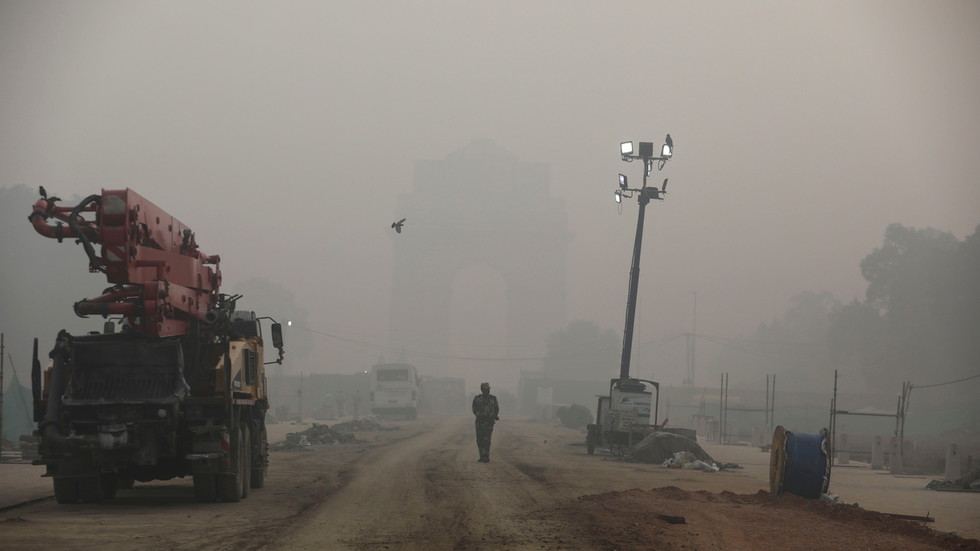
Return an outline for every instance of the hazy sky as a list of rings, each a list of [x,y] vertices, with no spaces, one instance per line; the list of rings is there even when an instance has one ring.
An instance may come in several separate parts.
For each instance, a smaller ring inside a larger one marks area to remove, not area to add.
[[[551,194],[563,199],[569,219],[568,318],[589,320],[621,332],[637,208],[634,200],[618,211],[612,199],[619,171],[639,183],[642,165],[619,160],[619,141],[675,139],[675,156],[659,177],[670,177],[668,200],[647,208],[637,340],[652,340],[690,331],[695,290],[699,334],[741,336],[784,312],[791,297],[803,291],[829,291],[845,302],[864,294],[858,262],[881,242],[888,223],[937,228],[963,238],[980,223],[980,9],[977,1],[541,2],[270,2],[0,1],[0,186],[41,185],[62,196],[131,186],[195,230],[203,252],[221,255],[226,284],[260,276],[287,286],[310,311],[310,324],[320,331],[381,344],[387,338],[396,196],[411,192],[415,160],[440,159],[476,139],[490,139],[522,160],[550,163]],[[329,341],[321,351],[343,362],[372,362],[377,352],[334,349]]]

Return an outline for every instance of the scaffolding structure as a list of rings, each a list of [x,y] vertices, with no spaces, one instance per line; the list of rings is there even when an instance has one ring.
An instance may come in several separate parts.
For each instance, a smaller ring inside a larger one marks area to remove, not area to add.
[[[830,418],[831,448],[831,466],[837,453],[836,446],[836,421],[838,415],[882,417],[895,418],[894,436],[896,440],[896,451],[898,455],[898,462],[893,458],[891,462],[894,469],[897,464],[897,470],[901,470],[901,459],[904,455],[904,431],[906,414],[908,410],[910,396],[912,388],[911,382],[903,382],[902,389],[897,401],[896,413],[855,412],[837,409],[838,383],[838,371],[835,369],[834,376],[833,396],[831,402]]]
[[[723,373],[721,376],[720,394],[718,442],[722,444],[727,444],[729,435],[728,416],[729,411],[748,412],[763,412],[766,414],[765,419],[765,425],[771,435],[774,425],[775,376],[775,374],[766,374],[766,403],[764,408],[729,407],[728,402],[728,373]]]

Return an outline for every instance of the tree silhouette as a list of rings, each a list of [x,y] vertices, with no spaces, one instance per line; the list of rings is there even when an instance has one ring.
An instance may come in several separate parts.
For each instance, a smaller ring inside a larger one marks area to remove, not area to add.
[[[909,380],[913,382],[926,383],[975,374],[980,367],[980,227],[962,243],[949,233],[930,228],[918,229],[892,224],[886,230],[883,243],[861,261],[861,271],[868,283],[865,302],[849,304],[834,315],[831,341],[834,357],[843,363],[858,362],[872,380]]]

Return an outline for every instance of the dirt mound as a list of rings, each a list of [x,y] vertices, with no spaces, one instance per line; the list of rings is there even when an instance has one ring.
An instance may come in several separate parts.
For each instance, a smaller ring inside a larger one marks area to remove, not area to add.
[[[980,551],[980,541],[935,531],[922,523],[898,519],[881,512],[865,510],[856,505],[836,504],[806,499],[790,494],[773,495],[761,490],[757,494],[714,493],[703,491],[688,492],[672,485],[648,490],[637,489],[581,496],[573,503],[560,507],[565,513],[580,516],[582,529],[600,544],[619,549],[682,549],[696,541],[698,549],[864,549],[885,551],[934,550]]]

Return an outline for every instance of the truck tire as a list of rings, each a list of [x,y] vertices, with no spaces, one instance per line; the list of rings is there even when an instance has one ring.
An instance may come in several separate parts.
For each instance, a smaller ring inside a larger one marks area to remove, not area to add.
[[[118,487],[119,488],[117,475],[109,473],[111,474],[104,474],[100,475],[100,483],[102,488],[102,492],[105,499],[113,499],[116,495]]]
[[[214,502],[217,498],[217,492],[214,474],[195,474],[193,478],[194,495],[197,502]]]
[[[78,479],[73,477],[58,477],[53,479],[53,487],[56,500],[59,504],[73,504],[79,502]]]
[[[135,483],[135,479],[132,475],[126,474],[117,474],[117,485],[118,489],[127,490],[133,488]]]
[[[93,476],[78,477],[78,492],[80,500],[84,503],[97,503],[103,501],[104,497],[102,482],[100,474]]]
[[[242,452],[242,483],[241,496],[243,499],[249,497],[251,486],[251,460],[252,456],[251,437],[251,433],[247,423],[243,423],[240,428],[240,433],[242,436],[241,446]]]
[[[216,479],[216,484],[217,496],[221,501],[228,502],[240,502],[242,495],[243,467],[243,436],[240,428],[235,438],[233,438],[231,450],[229,450],[230,460],[230,473],[215,475]]]
[[[261,424],[259,429],[255,434],[253,445],[254,449],[250,482],[251,488],[256,489],[264,487],[265,475],[266,475],[268,451],[267,432],[264,424]]]

